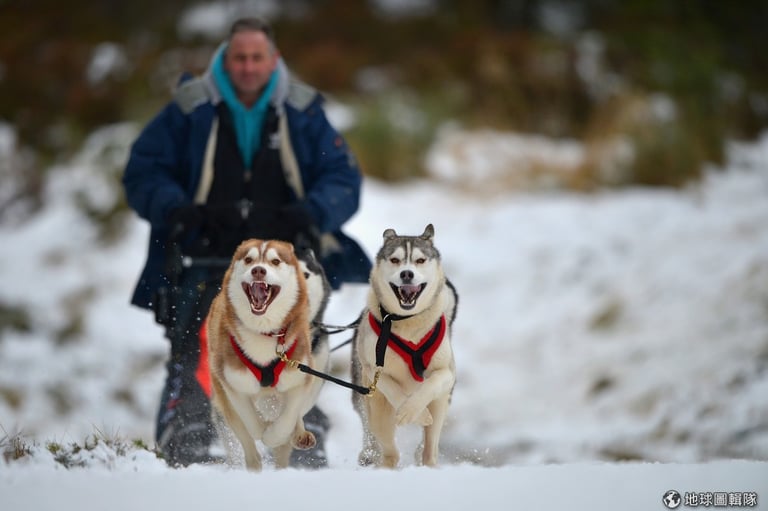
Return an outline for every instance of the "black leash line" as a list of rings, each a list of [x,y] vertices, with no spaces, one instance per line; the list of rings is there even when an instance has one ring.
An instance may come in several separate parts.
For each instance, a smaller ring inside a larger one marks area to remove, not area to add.
[[[322,334],[331,335],[343,332],[352,329],[357,328],[361,322],[362,314],[356,319],[348,324],[343,326],[335,325],[331,325],[317,321],[312,321],[312,326]],[[355,339],[353,337],[330,349],[331,353],[351,343]]]
[[[360,316],[350,323],[346,325],[341,326],[337,325],[331,325],[317,321],[312,321],[312,326],[320,331],[321,333],[330,335],[342,332],[351,329],[357,328],[361,322],[362,314]]]
[[[369,387],[364,387],[335,377],[326,373],[316,370],[311,367],[290,358],[278,348],[277,353],[280,359],[290,366],[297,369],[302,372],[331,382],[346,388],[348,388],[362,395],[368,395],[375,392],[375,384]]]
[[[365,387],[337,378],[333,376],[316,370],[302,363],[297,363],[297,368],[303,372],[331,382],[346,388],[348,388],[360,394],[365,395],[372,394],[375,390],[375,386],[369,387]]]
[[[372,384],[368,387],[364,387],[335,377],[326,373],[316,370],[295,360],[289,358],[280,348],[281,344],[277,344],[276,351],[281,360],[300,371],[350,389],[360,394],[369,396],[375,393],[382,369],[383,369],[387,347],[391,330],[392,322],[409,318],[411,316],[401,316],[387,312],[383,307],[380,307],[380,312],[382,316],[382,327],[376,343],[376,370]],[[355,321],[355,326],[361,321],[362,315]],[[334,350],[353,341],[350,339]]]
[[[351,338],[341,343],[330,350],[330,352],[334,352],[343,347],[353,342],[354,338]]]

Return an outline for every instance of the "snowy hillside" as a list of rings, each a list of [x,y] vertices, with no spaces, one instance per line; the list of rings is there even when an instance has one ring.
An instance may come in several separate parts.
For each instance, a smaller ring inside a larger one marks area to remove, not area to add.
[[[581,195],[563,193],[467,192],[435,179],[394,186],[367,180],[361,210],[346,229],[374,255],[386,227],[414,235],[433,222],[445,268],[461,294],[454,339],[459,374],[443,442],[443,469],[433,472],[411,466],[416,430],[402,432],[403,470],[395,475],[355,468],[361,428],[346,390],[326,384],[320,401],[334,423],[328,443],[332,470],[310,476],[322,500],[345,493],[347,485],[356,484],[354,508],[384,509],[378,485],[412,479],[445,492],[436,500],[450,510],[473,506],[534,508],[544,492],[551,501],[537,504],[548,509],[583,508],[615,483],[639,499],[621,508],[654,509],[665,491],[759,491],[768,496],[768,178],[768,137],[753,145],[731,145],[728,169],[710,169],[702,182],[682,191],[637,189]],[[43,447],[46,442],[79,442],[96,431],[152,445],[152,425],[161,387],[166,344],[149,313],[128,306],[128,298],[145,256],[147,227],[132,216],[118,242],[110,244],[83,212],[108,210],[121,195],[111,179],[136,128],[119,126],[96,133],[78,158],[51,171],[42,212],[21,224],[4,219],[0,226],[0,306],[8,318],[0,338],[0,438],[18,433],[38,445],[33,461],[0,463],[0,493],[13,510],[47,508],[45,494],[35,491],[42,479],[52,494],[72,496],[69,509],[134,509],[145,500],[125,488],[183,494],[200,509],[213,498],[204,481],[215,480],[223,492],[249,485],[249,474],[208,467],[171,472],[144,450],[78,477],[79,469],[58,469]],[[329,323],[349,323],[363,304],[365,286],[349,286],[333,296],[327,319]],[[281,494],[292,492],[298,479],[269,472],[254,484]],[[333,367],[340,377],[348,377],[348,347],[333,353]],[[415,483],[397,491],[406,503],[423,495]],[[78,491],[94,487],[92,508],[75,499]],[[236,491],[225,502],[242,502],[253,497]],[[296,506],[310,502],[311,494],[300,493]],[[610,505],[625,493],[609,492]],[[730,459],[762,460],[758,463],[719,461]],[[602,463],[630,460],[637,464]]]

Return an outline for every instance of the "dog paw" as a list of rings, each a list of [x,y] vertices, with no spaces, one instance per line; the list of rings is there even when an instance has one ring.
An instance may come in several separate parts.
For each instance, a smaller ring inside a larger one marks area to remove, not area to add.
[[[304,432],[294,435],[292,441],[292,445],[295,449],[304,450],[313,448],[316,444],[316,439],[313,433],[308,431],[304,431]]]
[[[288,442],[290,437],[282,429],[277,427],[273,424],[266,428],[262,436],[262,442],[268,447],[273,448],[284,444]]]
[[[379,464],[381,457],[380,453],[371,449],[364,449],[359,453],[358,460],[358,464],[364,467],[371,466],[375,466]]]
[[[416,418],[416,423],[422,426],[430,426],[433,422],[433,418],[430,412],[425,408],[420,415]]]
[[[396,416],[396,422],[398,425],[402,425],[415,423],[421,426],[429,426],[434,422],[431,414],[428,409],[424,408],[420,409],[415,409],[406,402],[398,410]]]
[[[387,468],[395,469],[398,465],[399,461],[399,454],[394,454],[392,455],[384,455],[382,458],[381,466]]]

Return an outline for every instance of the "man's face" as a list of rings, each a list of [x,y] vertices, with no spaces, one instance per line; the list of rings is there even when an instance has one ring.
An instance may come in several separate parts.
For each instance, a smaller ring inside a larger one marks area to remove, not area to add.
[[[277,53],[271,51],[271,46],[267,37],[263,32],[243,31],[233,35],[230,41],[225,55],[224,66],[239,97],[248,101],[253,100],[268,82],[271,74],[276,67],[278,59]]]

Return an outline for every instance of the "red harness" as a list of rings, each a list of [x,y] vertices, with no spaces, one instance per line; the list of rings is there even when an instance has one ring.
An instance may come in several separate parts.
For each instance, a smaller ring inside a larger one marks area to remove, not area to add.
[[[433,356],[441,344],[444,338],[446,329],[446,322],[444,314],[432,329],[416,344],[402,338],[390,332],[387,342],[387,346],[393,349],[407,364],[414,379],[420,382],[424,380],[423,373],[429,365]],[[376,335],[380,337],[382,327],[381,323],[369,311],[369,322]]]
[[[258,364],[250,359],[245,353],[232,335],[230,335],[230,341],[236,354],[241,361],[252,373],[259,382],[262,387],[275,387],[279,380],[280,375],[284,369],[286,364],[280,357],[277,357],[268,364],[264,366]],[[298,345],[295,340],[286,353],[286,357],[290,358]]]

